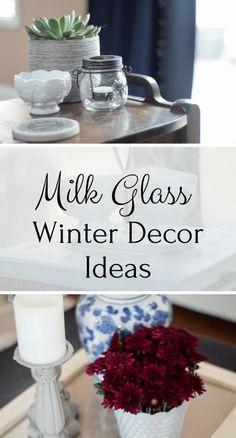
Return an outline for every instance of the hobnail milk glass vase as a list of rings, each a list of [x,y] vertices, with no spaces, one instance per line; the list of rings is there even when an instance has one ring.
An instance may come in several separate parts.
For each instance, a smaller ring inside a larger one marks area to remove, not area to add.
[[[127,335],[132,333],[136,329],[141,326],[145,326],[149,327],[157,324],[167,326],[170,324],[172,316],[172,307],[168,299],[165,295],[146,295],[142,294],[136,295],[112,295],[82,295],[78,303],[76,311],[76,318],[79,335],[84,348],[88,353],[91,360],[94,360],[108,348],[110,343],[111,337],[118,328]]]
[[[139,413],[135,415],[119,410],[115,411],[115,415],[117,420],[120,436],[122,438],[180,438],[181,431],[188,404],[185,401],[180,407],[172,409],[170,412],[162,412],[152,415],[144,413]]]

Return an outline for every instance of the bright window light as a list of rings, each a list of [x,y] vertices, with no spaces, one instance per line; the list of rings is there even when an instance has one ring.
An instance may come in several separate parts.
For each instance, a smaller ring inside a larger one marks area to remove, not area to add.
[[[16,15],[16,1],[14,0],[0,0],[0,17],[3,18],[14,18]]]
[[[212,28],[224,27],[225,19],[227,8],[224,7],[221,0],[197,0],[197,12],[196,17],[197,23],[197,27],[202,28]]]
[[[201,109],[202,121],[202,142],[210,144],[218,144],[222,142],[236,145],[235,114],[235,109],[236,89],[235,85],[236,69],[236,28],[235,24],[236,8],[236,0],[196,0],[197,24],[195,71],[194,76],[192,97],[199,105]]]
[[[4,27],[5,28],[15,28],[19,26],[19,4],[20,0],[0,0],[0,28]]]

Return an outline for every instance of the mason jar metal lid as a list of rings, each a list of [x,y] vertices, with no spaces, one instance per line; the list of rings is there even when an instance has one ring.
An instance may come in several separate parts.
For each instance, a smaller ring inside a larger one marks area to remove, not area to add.
[[[86,70],[93,71],[118,71],[122,70],[123,66],[123,61],[121,56],[109,55],[103,55],[99,56],[95,56],[88,58],[84,58],[83,61],[82,68]]]

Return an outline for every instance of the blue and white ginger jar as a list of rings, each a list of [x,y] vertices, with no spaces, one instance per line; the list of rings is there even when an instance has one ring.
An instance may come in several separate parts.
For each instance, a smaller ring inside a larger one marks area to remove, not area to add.
[[[99,355],[109,347],[111,338],[114,332],[119,328],[126,335],[130,334],[136,329],[141,326],[150,326],[158,324],[165,326],[170,324],[172,317],[172,307],[168,299],[165,295],[81,295],[80,299],[77,305],[76,312],[76,319],[80,338],[83,346],[92,360],[96,359]]]

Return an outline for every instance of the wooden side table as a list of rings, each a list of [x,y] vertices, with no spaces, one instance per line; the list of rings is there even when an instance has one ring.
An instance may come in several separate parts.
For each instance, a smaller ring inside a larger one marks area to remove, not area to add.
[[[125,107],[117,111],[111,112],[91,112],[84,110],[81,104],[61,104],[61,113],[54,115],[57,117],[68,117],[79,121],[81,130],[79,134],[65,141],[65,143],[176,143],[200,143],[200,113],[199,108],[188,100],[179,100],[173,103],[165,101],[160,94],[159,88],[155,80],[149,77],[135,74],[127,74],[128,83],[144,88],[145,98],[130,97]],[[13,99],[8,101],[0,102],[0,142],[5,143],[13,143],[12,129],[22,123],[32,118],[27,107],[21,99]]]

